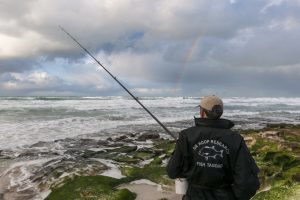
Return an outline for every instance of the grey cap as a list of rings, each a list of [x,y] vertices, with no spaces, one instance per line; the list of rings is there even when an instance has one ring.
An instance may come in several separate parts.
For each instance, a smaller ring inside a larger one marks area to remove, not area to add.
[[[209,111],[213,111],[213,109],[215,106],[220,107],[223,112],[223,104],[222,100],[218,97],[214,95],[209,95],[211,96],[207,96],[203,97],[200,103],[200,107],[204,109]]]

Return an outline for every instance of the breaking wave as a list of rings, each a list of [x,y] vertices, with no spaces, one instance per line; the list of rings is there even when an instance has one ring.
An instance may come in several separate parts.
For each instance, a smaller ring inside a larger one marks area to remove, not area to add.
[[[107,132],[102,130],[112,129],[122,126],[128,126],[128,130],[132,131],[132,125],[156,125],[156,123],[132,98],[119,96],[115,97],[110,96],[106,97],[0,97],[0,149],[8,148],[12,148],[40,141],[51,141],[51,140],[92,134],[96,132],[103,132],[103,137],[107,137]],[[257,98],[233,97],[231,98],[224,98],[224,117],[233,120],[236,124],[238,128],[259,128],[268,123],[291,123],[295,124],[300,123],[300,98]],[[168,124],[169,127],[174,125],[177,128],[185,128],[192,123],[193,117],[198,111],[197,106],[202,98],[199,97],[139,97],[140,101],[161,121]]]

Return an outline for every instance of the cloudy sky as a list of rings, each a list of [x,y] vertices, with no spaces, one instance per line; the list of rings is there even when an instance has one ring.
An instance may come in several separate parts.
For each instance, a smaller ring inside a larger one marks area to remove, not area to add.
[[[0,96],[45,95],[49,96],[74,95],[92,96],[111,95],[126,95],[112,79],[64,33],[57,26],[61,25],[83,44],[88,49],[122,82],[138,96],[200,96],[214,93],[223,96],[300,96],[300,0],[105,0],[0,0]]]

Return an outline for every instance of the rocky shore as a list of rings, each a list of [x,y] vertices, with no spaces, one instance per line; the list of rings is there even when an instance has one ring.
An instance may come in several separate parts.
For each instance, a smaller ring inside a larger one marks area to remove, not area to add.
[[[107,140],[91,138],[70,138],[48,142],[40,142],[24,148],[19,152],[14,152],[7,150],[0,150],[0,199],[18,199],[22,200],[31,199],[65,200],[70,199],[105,199],[109,200],[126,199],[154,200],[159,199],[181,199],[180,195],[174,195],[174,181],[166,177],[165,166],[175,146],[175,142],[161,136],[158,131],[149,129],[139,132],[121,134],[117,137],[107,138]],[[266,199],[279,199],[284,200],[300,199],[300,125],[271,124],[260,130],[245,130],[241,131],[253,156],[257,162],[261,171],[260,173],[261,187],[259,192],[253,199],[257,200]]]
[[[292,200],[300,199],[300,125],[276,124],[269,124],[267,127],[261,130],[253,131],[250,130],[242,132],[246,140],[250,150],[260,169],[260,177],[261,187],[259,192],[255,195],[254,200],[267,200],[271,199]]]

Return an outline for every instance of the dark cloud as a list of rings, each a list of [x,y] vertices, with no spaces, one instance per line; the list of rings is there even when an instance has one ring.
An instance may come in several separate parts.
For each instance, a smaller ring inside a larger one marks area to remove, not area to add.
[[[221,1],[217,0],[203,1],[191,0],[184,2],[180,0],[168,1],[143,1],[125,0],[121,2],[109,1],[85,1],[81,0],[72,2],[65,0],[40,1],[32,0],[21,2],[14,0],[2,0],[0,6],[0,79],[3,91],[10,95],[41,94],[103,95],[110,94],[123,94],[114,81],[102,70],[65,34],[59,30],[58,25],[63,26],[100,60],[114,74],[139,94],[159,95],[159,91],[165,95],[200,95],[211,92],[237,96],[250,95],[283,95],[292,96],[300,90],[296,86],[300,75],[298,66],[300,61],[297,53],[300,49],[298,38],[300,31],[300,1],[278,1],[266,0],[244,1]],[[45,72],[45,83],[25,80],[32,75]]]
[[[0,75],[6,72],[19,72],[26,71],[35,67],[37,63],[34,59],[22,58],[16,58],[12,59],[7,59],[1,60],[0,58]]]

